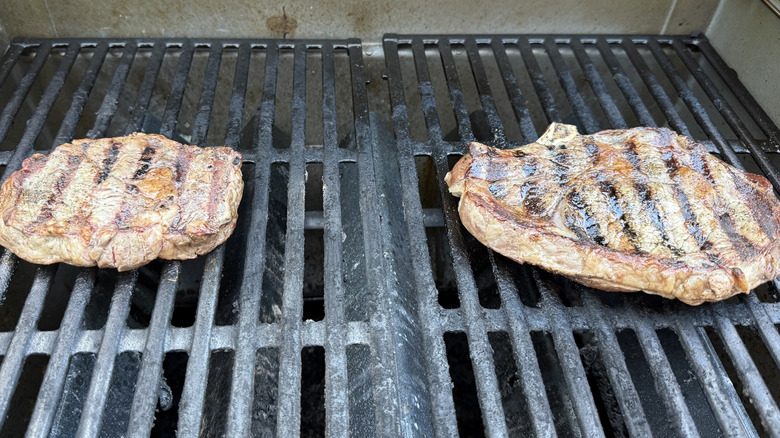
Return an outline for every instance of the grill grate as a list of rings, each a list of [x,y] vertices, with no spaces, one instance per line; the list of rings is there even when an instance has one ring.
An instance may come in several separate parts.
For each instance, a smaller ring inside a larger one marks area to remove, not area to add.
[[[777,130],[703,37],[549,37],[387,36],[384,41],[394,129],[412,261],[419,294],[426,351],[437,353],[443,349],[443,333],[466,332],[486,434],[499,436],[517,432],[506,427],[502,385],[497,379],[488,333],[508,332],[533,432],[538,435],[572,432],[595,437],[611,426],[599,421],[604,402],[593,396],[592,372],[583,369],[582,332],[593,335],[604,375],[600,377],[612,390],[622,422],[631,435],[644,436],[660,432],[667,417],[674,432],[687,436],[708,433],[700,418],[713,414],[722,434],[754,433],[761,421],[769,433],[779,426],[777,404],[751,356],[736,327],[747,326],[758,332],[774,362],[770,367],[779,367],[777,303],[762,302],[754,295],[696,309],[646,296],[605,296],[526,266],[520,267],[493,253],[488,256],[503,308],[494,310],[479,304],[485,270],[475,271],[470,238],[458,221],[456,199],[448,195],[443,178],[468,141],[478,140],[503,147],[516,147],[535,139],[549,121],[576,123],[582,133],[629,126],[629,117],[649,126],[667,126],[697,138],[736,167],[745,168],[737,153],[749,152],[760,169],[777,187],[777,171],[766,153],[776,151]],[[461,308],[436,312],[437,286],[429,273],[440,270],[438,257],[426,257],[426,230],[423,219],[424,184],[415,172],[415,157],[432,157],[446,230]],[[448,437],[461,427],[456,413],[440,357],[428,353],[429,386],[434,404],[444,408],[432,411],[437,434]],[[550,334],[562,378],[574,415],[566,420],[558,401],[544,397],[546,381],[533,334],[539,331]],[[681,387],[657,331],[666,328],[673,330],[682,346],[675,354],[686,356],[713,413],[690,402],[690,390]],[[711,345],[706,327],[719,338],[759,416],[752,423]],[[638,376],[629,366],[630,348],[621,347],[621,333],[632,330],[638,341],[632,352],[643,357],[651,376]],[[647,390],[658,392],[664,409],[646,404]],[[521,299],[538,293],[541,297],[530,306]],[[711,77],[719,75],[728,88],[717,87]],[[542,108],[542,121],[528,106]],[[518,129],[514,139],[509,139],[508,128]],[[751,132],[748,122],[760,128]],[[725,92],[737,103],[726,100]],[[724,132],[737,134],[730,139]]]
[[[80,137],[114,136],[141,130],[200,145],[226,144],[244,153],[245,192],[235,233],[225,245],[194,261],[154,263],[135,272],[30,265],[5,251],[0,258],[0,390],[0,435],[67,436],[178,434],[182,436],[313,435],[551,435],[596,436],[608,434],[752,435],[780,431],[777,384],[780,361],[780,299],[775,282],[749,296],[694,308],[649,296],[599,293],[485,250],[464,231],[442,178],[471,139],[511,148],[535,139],[550,120],[576,123],[583,132],[637,125],[668,126],[698,140],[736,166],[763,173],[780,189],[780,178],[773,161],[780,148],[779,131],[701,34],[684,37],[629,36],[387,36],[383,40],[384,60],[364,60],[360,41],[15,39],[0,65],[0,162],[11,174],[29,154]],[[35,401],[28,408],[15,401],[25,397]]]

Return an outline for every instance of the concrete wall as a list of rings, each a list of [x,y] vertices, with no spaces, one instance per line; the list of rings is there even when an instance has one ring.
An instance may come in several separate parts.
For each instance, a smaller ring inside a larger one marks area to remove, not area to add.
[[[0,18],[8,36],[72,37],[87,36],[206,36],[317,38],[322,37],[357,37],[367,42],[380,41],[383,33],[653,33],[685,33],[706,28],[718,5],[718,1],[706,0],[597,0],[587,1],[565,0],[531,0],[463,1],[433,0],[420,2],[416,0],[384,1],[345,0],[333,1],[302,0],[288,3],[266,1],[175,1],[143,0],[128,1],[72,0],[0,0]]]

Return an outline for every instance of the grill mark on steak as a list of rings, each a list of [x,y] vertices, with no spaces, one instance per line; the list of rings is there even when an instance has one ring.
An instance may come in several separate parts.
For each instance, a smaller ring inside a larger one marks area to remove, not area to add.
[[[529,177],[536,173],[539,164],[537,160],[533,157],[528,157],[523,160],[522,168],[525,177]]]
[[[755,254],[755,250],[750,239],[739,232],[732,216],[735,213],[729,205],[723,205],[726,209],[725,214],[716,214],[719,222],[722,228],[726,234],[732,246],[737,252],[742,260]],[[704,158],[700,157],[694,151],[691,155],[694,169],[703,174],[708,182],[717,194],[719,190],[717,181],[715,181],[708,163]]]
[[[113,169],[119,155],[119,145],[112,138],[110,142],[111,146],[106,153],[106,157],[102,160],[102,168],[97,176],[95,181],[95,185],[100,185],[106,180]]]
[[[711,247],[711,244],[703,233],[699,220],[692,208],[689,198],[682,189],[683,183],[679,173],[680,164],[674,154],[668,151],[662,151],[661,157],[667,167],[667,171],[670,179],[673,183],[671,186],[679,206],[688,231],[694,238],[700,249],[707,249]]]
[[[574,214],[567,215],[566,220],[567,226],[581,239],[585,240],[586,238],[601,246],[606,246],[606,241],[602,233],[598,220],[594,215],[590,207],[585,201],[582,194],[575,189],[570,192],[567,197],[570,204],[575,207],[575,211],[582,215],[582,221],[577,221]]]
[[[139,159],[135,173],[133,175],[132,180],[139,180],[145,176],[149,170],[153,160],[156,155],[156,148],[150,145],[144,148]],[[114,221],[119,230],[124,230],[129,229],[128,223],[134,218],[131,213],[130,207],[126,201],[123,201],[115,217]],[[138,195],[140,191],[137,185],[126,183],[125,190],[132,195]]]
[[[3,214],[3,219],[6,223],[11,217],[15,217],[17,213],[18,207],[21,203],[22,199],[24,183],[27,179],[35,175],[45,167],[48,158],[40,154],[36,154],[28,158],[28,165],[18,172],[18,178],[15,179],[14,184],[17,188],[14,202],[10,208]]]
[[[590,158],[590,162],[594,165],[598,164],[600,158],[601,150],[597,143],[593,140],[589,139],[584,142],[584,144]]]
[[[683,251],[675,245],[671,240],[666,229],[665,223],[662,219],[656,203],[656,198],[657,194],[651,193],[650,189],[645,182],[638,180],[634,184],[635,189],[648,214],[649,219],[656,230],[660,233],[663,245],[671,251],[673,255],[678,256],[682,255]],[[636,145],[633,140],[627,140],[624,154],[632,165],[638,176],[642,176],[641,163],[641,158],[637,150]]]
[[[186,181],[193,158],[192,154],[188,148],[180,148],[177,154],[176,160],[174,180],[176,181],[177,191],[177,212],[168,231],[179,231],[179,225],[181,221],[182,211],[186,205],[182,205],[182,192],[186,186]]]
[[[82,159],[78,156],[70,155],[68,158],[68,163],[65,170],[52,187],[52,191],[35,220],[25,226],[25,231],[29,232],[34,229],[47,220],[53,217],[53,212],[61,201],[61,194],[69,185],[73,181],[73,176],[82,163]]]
[[[663,243],[675,256],[680,256],[684,253],[672,243],[665,226],[665,222],[661,219],[659,210],[648,186],[644,183],[640,182],[636,182],[635,187],[639,196],[643,203],[645,209],[646,209],[651,222],[656,229],[660,232]]]
[[[731,245],[739,255],[742,260],[756,255],[756,251],[749,239],[739,233],[737,230],[736,224],[730,213],[727,213],[722,215],[718,215],[720,223],[730,240]]]
[[[569,157],[566,150],[560,150],[558,151],[552,150],[552,156],[549,160],[552,166],[552,171],[558,184],[562,185],[568,182],[569,169]]]
[[[207,217],[208,223],[212,223],[214,221],[216,214],[216,210],[220,196],[224,194],[225,185],[223,181],[227,174],[227,164],[222,160],[214,164],[213,162],[207,167],[214,173],[210,182],[209,197],[207,213]]]
[[[540,189],[539,185],[533,181],[526,181],[521,184],[520,191],[523,200],[522,204],[526,211],[535,216],[540,216],[544,213],[545,209],[541,203],[540,192],[539,194]]]
[[[771,215],[757,214],[763,209],[766,202],[762,195],[751,185],[747,183],[744,179],[738,177],[731,168],[726,169],[731,180],[735,185],[737,192],[741,195],[740,199],[746,206],[754,220],[769,239],[774,239],[777,234],[777,226],[774,220],[772,220]]]
[[[139,160],[139,166],[134,175],[133,179],[137,180],[141,178],[146,175],[149,170],[151,162],[156,152],[156,148],[151,146],[147,146],[143,151],[140,159]]]
[[[637,242],[638,235],[632,224],[627,218],[621,204],[621,197],[612,182],[608,181],[601,181],[599,184],[599,188],[606,198],[610,213],[620,222],[623,232],[628,238],[629,243],[633,246],[633,253],[641,252]]]

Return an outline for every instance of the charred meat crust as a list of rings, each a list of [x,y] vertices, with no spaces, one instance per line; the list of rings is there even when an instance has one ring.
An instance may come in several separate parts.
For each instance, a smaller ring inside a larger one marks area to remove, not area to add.
[[[10,176],[0,190],[0,244],[30,262],[44,264],[63,262],[79,266],[113,267],[122,271],[136,268],[156,258],[171,259],[188,259],[209,252],[228,238],[235,227],[243,186],[241,174],[241,155],[229,148],[205,148],[183,145],[162,136],[135,133],[125,137],[91,140],[78,140],[60,146],[47,156],[36,154],[24,161],[21,169]]]
[[[721,300],[750,289],[778,276],[780,204],[765,178],[735,169],[707,153],[703,147],[666,129],[646,128],[604,131],[588,136],[578,135],[574,126],[553,124],[537,142],[509,152],[474,143],[445,179],[453,195],[460,196],[459,213],[465,228],[485,245],[518,262],[534,264],[592,287],[612,291],[643,291],[692,304]],[[523,170],[527,160],[535,160],[535,172],[529,174]],[[537,196],[532,203],[527,202],[530,195]]]

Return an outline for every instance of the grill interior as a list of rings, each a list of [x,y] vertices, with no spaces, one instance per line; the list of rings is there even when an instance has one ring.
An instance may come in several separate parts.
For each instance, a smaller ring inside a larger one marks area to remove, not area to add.
[[[474,139],[499,147],[515,147],[536,139],[551,120],[576,124],[582,133],[640,125],[668,126],[699,141],[731,164],[765,175],[780,189],[780,177],[774,164],[780,143],[777,129],[702,35],[686,36],[385,36],[381,48],[357,41],[110,39],[15,39],[0,65],[0,160],[6,176],[34,151],[45,151],[72,138],[114,136],[144,130],[192,144],[233,146],[244,154],[245,190],[235,234],[213,253],[184,263],[157,261],[134,272],[31,265],[4,251],[0,264],[0,436],[95,435],[265,436],[476,435],[768,435],[780,429],[780,312],[777,282],[760,287],[752,295],[694,308],[648,295],[601,293],[532,267],[516,264],[480,246],[459,224],[456,199],[449,195],[442,178]]]

